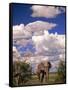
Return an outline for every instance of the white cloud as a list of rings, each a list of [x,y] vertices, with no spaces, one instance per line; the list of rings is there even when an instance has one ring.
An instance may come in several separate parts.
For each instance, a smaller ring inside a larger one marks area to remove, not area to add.
[[[25,28],[28,28],[29,31],[35,32],[47,30],[51,30],[52,28],[56,27],[56,24],[43,21],[37,21],[27,24]]]
[[[17,50],[15,46],[13,46],[13,52],[17,52]]]
[[[46,30],[50,30],[55,27],[56,27],[56,24],[42,21],[37,21],[29,23],[25,26],[23,25],[25,24],[15,25],[13,27],[13,38],[14,40],[18,39],[16,40],[23,38],[28,38],[32,37],[32,34],[39,35],[43,34],[43,31]]]
[[[15,46],[13,46],[13,61],[17,61],[20,60],[21,57],[20,54]]]
[[[21,38],[23,39],[19,39],[13,42],[13,44],[19,45],[24,47],[28,44],[30,44],[28,43],[32,44],[32,39],[27,39]]]
[[[15,39],[24,38],[31,37],[31,33],[29,31],[25,30],[25,28],[24,24],[19,24],[21,25],[14,25],[13,28],[13,39]]]
[[[47,56],[49,60],[58,60],[60,55],[66,54],[65,53],[65,35],[51,34],[50,35],[48,31],[44,31],[44,35],[38,36],[33,36],[32,39],[35,45],[36,49],[36,55],[42,55]]]
[[[30,39],[32,37],[32,33],[34,35],[43,35],[44,33],[43,34],[44,30],[49,30],[57,26],[55,25],[57,24],[51,23],[50,23],[42,21],[36,21],[34,22],[28,23],[25,27],[24,24],[16,25],[13,26],[13,44],[15,44],[25,46],[29,43],[32,43],[32,40]],[[29,38],[28,40],[25,38]]]
[[[64,7],[60,7],[50,6],[43,6],[37,5],[33,5],[31,8],[33,12],[31,16],[34,17],[40,17],[53,18],[62,13],[66,10],[65,9]]]

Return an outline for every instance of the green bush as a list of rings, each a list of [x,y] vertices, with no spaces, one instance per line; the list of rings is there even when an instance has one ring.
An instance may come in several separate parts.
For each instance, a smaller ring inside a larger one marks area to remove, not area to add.
[[[57,74],[56,81],[58,81],[62,83],[65,83],[66,77],[66,73],[65,62],[64,61],[60,61],[57,71]]]
[[[23,62],[19,62],[21,61],[17,62],[14,62],[13,67],[13,84],[14,86],[21,85],[22,85],[31,79],[32,74],[32,70],[30,64]]]

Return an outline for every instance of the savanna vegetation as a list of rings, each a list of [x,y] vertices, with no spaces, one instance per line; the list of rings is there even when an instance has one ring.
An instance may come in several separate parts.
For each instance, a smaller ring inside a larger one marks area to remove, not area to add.
[[[66,69],[65,62],[64,61],[60,61],[59,64],[58,68],[57,69],[57,73],[56,80],[54,81],[58,81],[64,83],[66,82]]]
[[[13,85],[16,86],[21,85],[27,82],[31,79],[32,74],[31,70],[32,72],[30,65],[29,64],[24,62],[20,62],[16,61],[15,63],[14,61],[13,68]]]
[[[15,61],[13,64],[13,86],[19,86],[23,85],[21,86],[28,85],[35,85],[42,84],[40,85],[45,84],[45,85],[48,84],[54,84],[61,83],[65,83],[66,78],[66,74],[65,71],[66,73],[65,69],[66,71],[65,66],[65,62],[64,61],[60,61],[59,66],[58,64],[57,72],[49,72],[49,79],[47,83],[45,79],[42,83],[41,83],[38,78],[37,75],[32,73],[32,69],[29,63],[19,61]]]

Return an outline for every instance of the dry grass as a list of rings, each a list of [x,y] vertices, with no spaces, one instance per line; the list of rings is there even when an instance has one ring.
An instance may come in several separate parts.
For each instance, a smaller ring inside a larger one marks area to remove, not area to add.
[[[22,84],[22,86],[28,85],[26,86],[33,85],[46,85],[50,84],[48,85],[53,84],[58,84],[63,82],[57,82],[55,81],[57,74],[58,73],[50,73],[49,75],[49,79],[47,83],[45,79],[42,83],[41,83],[38,78],[37,75],[33,75],[31,80],[30,80],[26,83]]]

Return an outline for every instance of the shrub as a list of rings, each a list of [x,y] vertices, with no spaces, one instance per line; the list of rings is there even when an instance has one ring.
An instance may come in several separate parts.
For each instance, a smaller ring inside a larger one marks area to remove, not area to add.
[[[59,64],[57,71],[57,75],[56,80],[57,81],[64,83],[65,83],[66,77],[66,73],[65,62],[64,61],[60,61]]]
[[[19,62],[21,61],[17,62],[14,62],[13,67],[13,81],[14,87],[16,85],[20,85],[24,83],[25,83],[31,79],[32,73],[31,67],[30,64],[23,62]]]

